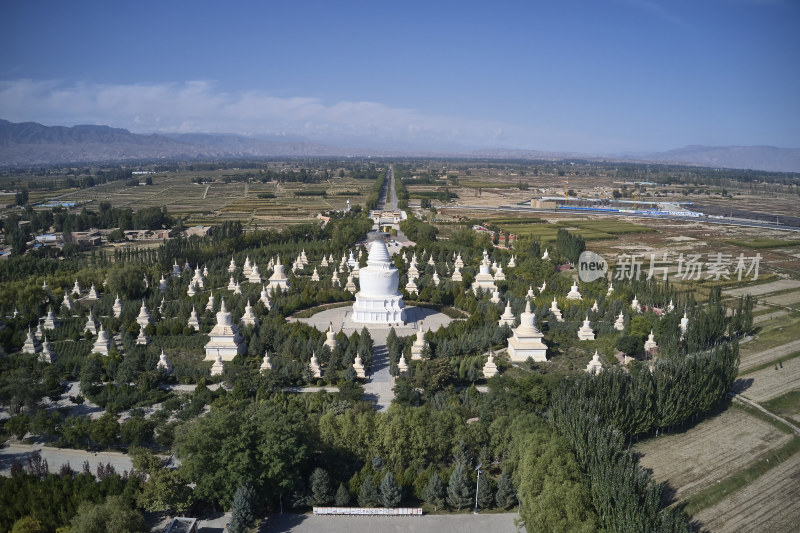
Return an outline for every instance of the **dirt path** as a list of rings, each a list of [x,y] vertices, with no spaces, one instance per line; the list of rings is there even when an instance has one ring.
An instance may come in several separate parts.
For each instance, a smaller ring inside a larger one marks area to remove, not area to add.
[[[734,492],[716,504],[697,513],[694,518],[702,523],[703,527],[716,533],[735,532],[758,532],[785,533],[797,531],[800,520],[800,452],[767,472],[741,489]]]
[[[786,425],[794,431],[798,435],[800,435],[800,428],[793,423],[769,411],[756,402],[749,399],[740,395],[738,395],[733,398],[757,409],[762,412]]]
[[[741,355],[740,372],[753,368],[767,362],[774,361],[800,350],[800,339],[750,355]],[[751,341],[757,346],[758,339]]]

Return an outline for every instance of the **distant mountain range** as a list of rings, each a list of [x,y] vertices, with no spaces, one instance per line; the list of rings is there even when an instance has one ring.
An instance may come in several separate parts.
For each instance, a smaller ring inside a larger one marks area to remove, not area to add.
[[[114,161],[158,160],[190,160],[285,156],[304,157],[348,156],[401,157],[405,156],[428,157],[460,157],[510,159],[588,159],[592,160],[690,164],[704,166],[790,172],[800,172],[800,149],[789,149],[766,146],[732,146],[726,147],[692,146],[640,156],[609,156],[562,152],[507,149],[490,149],[475,151],[433,151],[429,152],[365,148],[346,148],[311,141],[307,139],[277,136],[267,137],[256,137],[228,134],[208,134],[202,133],[151,135],[136,134],[124,129],[90,125],[81,125],[72,127],[46,126],[32,122],[18,123],[0,120],[0,167]]]

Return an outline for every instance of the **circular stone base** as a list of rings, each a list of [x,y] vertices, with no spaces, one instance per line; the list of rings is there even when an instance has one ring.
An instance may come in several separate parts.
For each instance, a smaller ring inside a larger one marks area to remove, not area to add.
[[[306,323],[321,331],[327,331],[329,324],[333,323],[333,331],[337,333],[341,330],[348,334],[366,327],[374,338],[376,333],[382,336],[387,334],[393,326],[398,336],[408,336],[416,333],[418,323],[422,322],[423,329],[436,330],[443,326],[447,326],[453,319],[442,313],[431,309],[419,307],[406,307],[406,324],[380,324],[360,323],[352,321],[353,313],[352,306],[324,310],[308,318],[297,319],[291,318],[290,320]]]

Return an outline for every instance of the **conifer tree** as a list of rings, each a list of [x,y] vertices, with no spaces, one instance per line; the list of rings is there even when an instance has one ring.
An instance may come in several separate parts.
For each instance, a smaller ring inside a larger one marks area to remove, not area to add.
[[[334,501],[335,505],[339,507],[343,507],[347,506],[350,502],[351,497],[350,493],[344,483],[340,483],[339,487],[335,495]]]
[[[329,474],[323,468],[315,468],[310,477],[311,495],[312,505],[321,506],[329,504],[333,499],[334,495]]]
[[[495,498],[497,506],[502,509],[507,509],[516,502],[516,492],[512,483],[511,476],[504,470],[498,482],[497,492]]]
[[[235,493],[232,505],[232,515],[229,530],[232,533],[244,533],[249,525],[255,520],[255,509],[256,493],[249,484],[239,485]]]
[[[373,479],[370,475],[367,475],[363,482],[362,482],[358,497],[358,502],[360,507],[374,507],[378,505],[379,501],[379,495]]]
[[[402,490],[391,471],[388,471],[384,477],[380,485],[380,492],[381,502],[384,507],[389,508],[395,507],[400,501],[402,497]]]
[[[447,490],[447,501],[450,506],[458,510],[469,507],[472,501],[473,495],[471,491],[471,483],[468,477],[464,465],[458,462],[450,477]]]
[[[446,490],[442,479],[438,472],[434,472],[432,476],[431,476],[423,493],[423,499],[433,506],[436,511],[439,507],[443,507],[445,503]]]

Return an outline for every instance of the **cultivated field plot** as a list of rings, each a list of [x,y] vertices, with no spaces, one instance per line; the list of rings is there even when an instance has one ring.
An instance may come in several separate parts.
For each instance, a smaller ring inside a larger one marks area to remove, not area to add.
[[[778,346],[761,351],[755,352],[749,351],[753,346],[757,346],[758,338],[743,345],[740,351],[740,373],[745,372],[760,365],[781,359],[794,353],[800,351],[800,339]]]
[[[749,293],[753,296],[758,296],[785,290],[789,289],[800,288],[800,281],[788,279],[784,279],[764,284],[738,288],[734,289],[724,290],[722,294],[729,296],[742,296]]]
[[[782,306],[791,306],[800,303],[800,291],[791,292],[767,297],[760,299],[763,301],[770,304]]]
[[[683,433],[655,438],[637,445],[636,449],[643,454],[641,461],[643,467],[652,469],[658,481],[667,481],[676,492],[675,497],[682,501],[753,462],[760,456],[787,443],[792,437],[781,432],[772,425],[736,408],[731,408],[699,424]]]
[[[775,367],[771,366],[744,376],[740,379],[753,380],[751,385],[747,389],[742,392],[743,396],[760,403],[782,395],[792,390],[800,389],[800,357],[795,357],[782,362],[782,368],[775,369]]]
[[[758,532],[783,533],[796,532],[800,523],[800,453],[798,453],[716,504],[699,512],[694,518],[702,523],[703,527],[715,533],[738,532]]]

